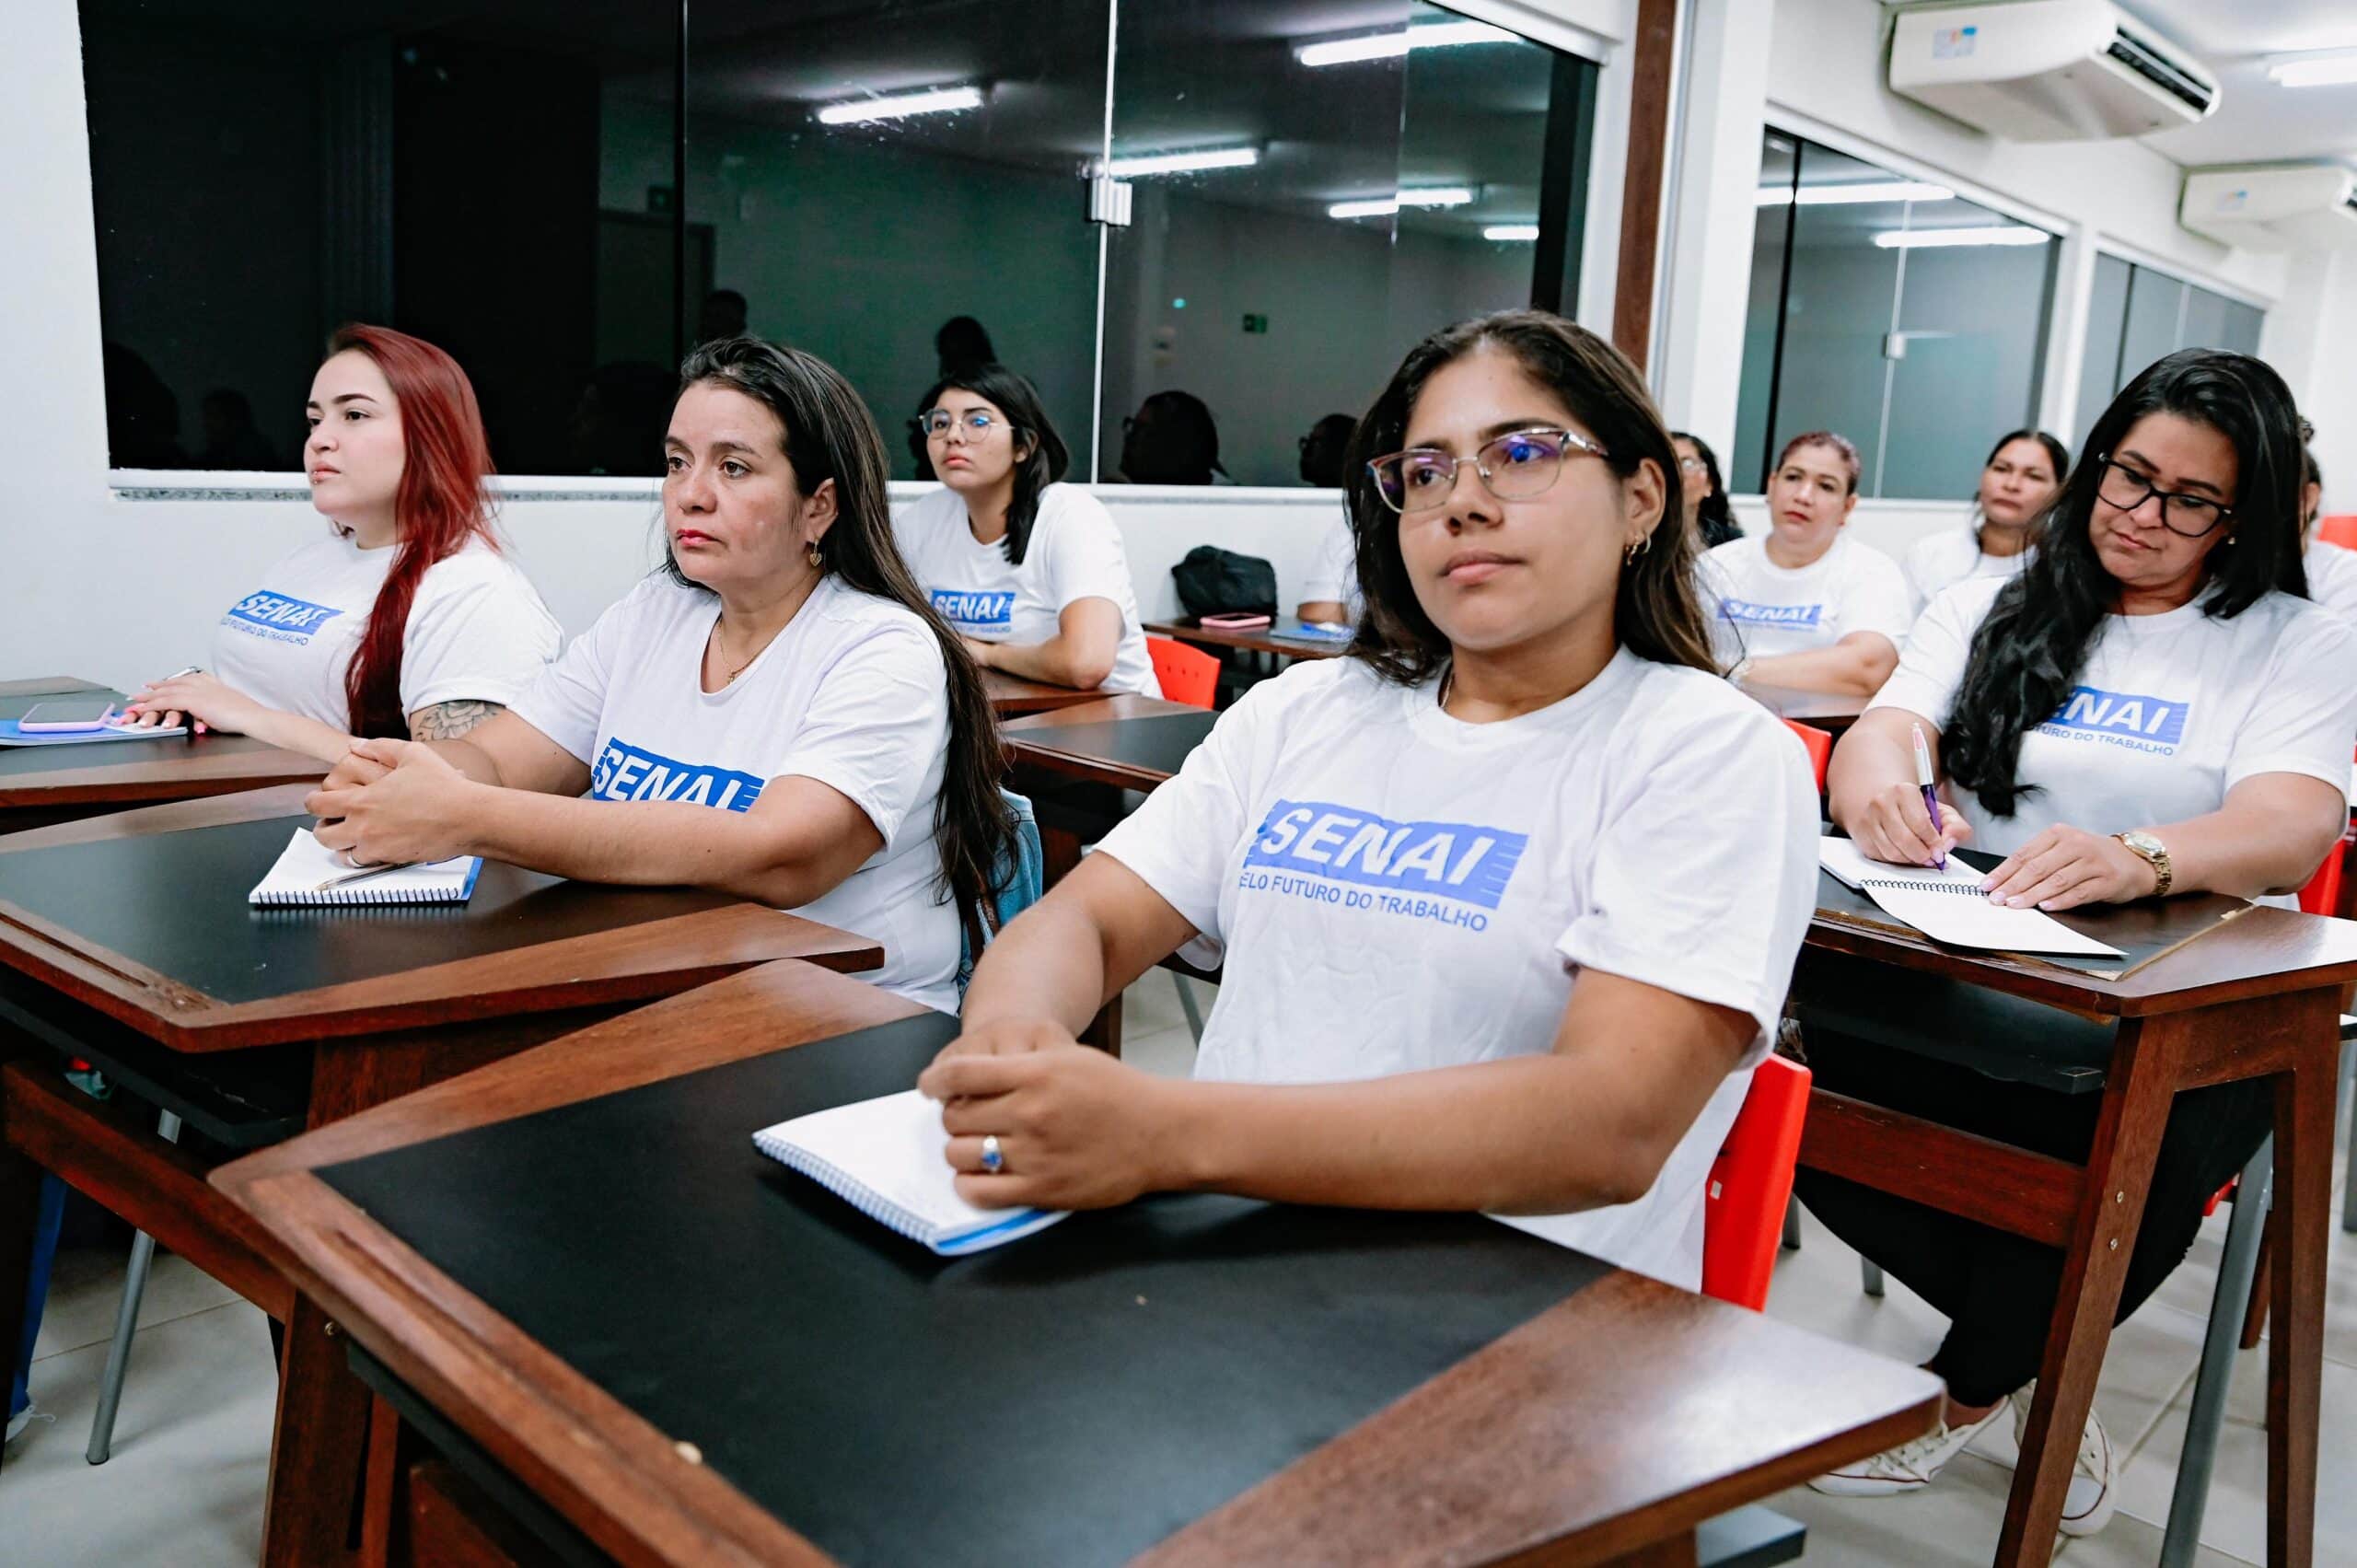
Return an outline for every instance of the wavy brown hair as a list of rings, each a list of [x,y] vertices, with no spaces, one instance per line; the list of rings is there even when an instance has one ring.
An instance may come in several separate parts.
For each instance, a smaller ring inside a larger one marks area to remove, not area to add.
[[[1357,427],[1346,463],[1348,505],[1364,610],[1349,652],[1389,680],[1419,685],[1437,673],[1450,656],[1450,644],[1416,598],[1397,535],[1399,517],[1383,499],[1368,462],[1400,448],[1415,404],[1433,374],[1481,349],[1492,348],[1511,355],[1530,377],[1553,394],[1605,448],[1607,466],[1625,482],[1648,461],[1659,471],[1665,509],[1645,550],[1619,572],[1614,626],[1619,643],[1645,659],[1717,672],[1705,618],[1693,587],[1694,540],[1683,524],[1678,470],[1670,436],[1634,366],[1612,345],[1576,323],[1547,312],[1521,308],[1473,319],[1435,332],[1412,348]]]

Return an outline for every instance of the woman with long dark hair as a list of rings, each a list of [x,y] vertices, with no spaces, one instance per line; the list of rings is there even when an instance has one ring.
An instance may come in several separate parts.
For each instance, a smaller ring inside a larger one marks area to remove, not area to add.
[[[523,693],[557,653],[562,633],[531,585],[498,548],[485,482],[493,470],[476,400],[466,373],[440,348],[386,328],[351,324],[336,332],[311,387],[304,459],[314,506],[330,520],[331,532],[276,563],[221,620],[210,673],[193,669],[143,688],[125,707],[144,723],[241,732],[331,762],[359,738],[447,738],[464,734]]]
[[[2305,600],[2300,552],[2301,439],[2289,389],[2266,364],[2238,354],[2190,349],[2165,357],[2133,379],[2096,424],[2036,552],[2017,577],[1966,583],[1937,598],[1912,634],[1901,668],[1836,749],[1829,776],[1831,815],[1872,857],[1917,865],[1963,842],[2006,856],[1984,879],[1987,896],[2008,906],[2059,910],[2207,891],[2286,902],[2340,838],[2357,711],[2357,631]],[[2061,1251],[1821,1173],[1802,1172],[1802,1198],[1832,1229],[1950,1317],[1950,1331],[1929,1365],[1948,1381],[1948,1421],[1934,1434],[1823,1479],[1822,1490],[1870,1496],[1919,1489],[2011,1401],[2018,1432],[2060,1284]],[[2096,1136],[2099,1097],[2048,1089],[1816,1028],[1803,1018],[1818,1086],[2083,1164]],[[2184,1257],[2209,1199],[2251,1156],[2270,1126],[2270,1086],[2251,1080],[2179,1094],[2162,1141],[2118,1311],[2132,1314]],[[2061,1526],[2071,1535],[2098,1529],[2112,1511],[2113,1449],[2091,1413]],[[2070,1055],[2073,1019],[2034,1007],[2015,1033],[2028,1060]],[[1945,772],[1948,796],[1933,822],[1915,777],[1911,737],[1920,726]],[[1896,1010],[1926,1028],[1943,1010],[1916,977]],[[1861,981],[1860,1017],[1878,1012]]]
[[[1810,908],[1813,785],[1799,745],[1773,717],[1717,679],[1694,589],[1671,443],[1633,366],[1593,333],[1550,314],[1516,310],[1453,326],[1414,347],[1356,431],[1348,493],[1364,605],[1348,657],[1301,663],[1248,692],[1167,784],[984,953],[966,1002],[965,1030],[920,1081],[940,1101],[960,1190],[974,1203],[1099,1207],[1158,1189],[1211,1189],[1295,1202],[1506,1212],[1534,1232],[1688,1286],[1699,1281],[1706,1176],[1776,1020]],[[1147,967],[1179,948],[1226,969],[1190,1083],[1156,1079],[1074,1042],[1074,1030]]]
[[[1945,588],[1971,577],[2010,577],[2026,565],[2039,520],[2056,498],[2070,470],[2070,452],[2058,437],[2038,429],[2025,428],[2005,434],[1991,449],[1977,486],[1975,517],[1966,528],[1926,537],[1910,549],[1902,563],[1916,614]]]
[[[2304,564],[2311,597],[2321,605],[2357,623],[2357,550],[2328,542],[2316,537],[2322,508],[2323,479],[2311,446],[2305,448],[2301,511],[2305,549]],[[2304,441],[2313,443],[2313,430],[2303,421]]]
[[[1713,450],[1701,438],[1686,432],[1671,433],[1678,457],[1685,520],[1701,550],[1709,550],[1744,537],[1742,529],[1736,520]]]
[[[1078,486],[1063,483],[1069,455],[1029,381],[1004,366],[990,364],[960,369],[927,391],[918,420],[933,470],[944,488],[908,507],[895,523],[899,547],[938,612],[959,633],[976,663],[1026,679],[1069,687],[1159,696],[1120,532],[1107,508]]]
[[[999,749],[989,700],[956,634],[933,612],[891,544],[882,441],[869,412],[840,375],[813,355],[741,337],[704,344],[688,356],[666,440],[667,564],[608,610],[515,706],[459,742],[362,744],[311,798],[320,841],[363,865],[476,854],[597,882],[709,886],[794,911],[878,941],[887,959],[868,979],[926,1005],[953,1009],[961,927],[976,936],[994,869],[1012,855],[1014,826],[998,789]]]

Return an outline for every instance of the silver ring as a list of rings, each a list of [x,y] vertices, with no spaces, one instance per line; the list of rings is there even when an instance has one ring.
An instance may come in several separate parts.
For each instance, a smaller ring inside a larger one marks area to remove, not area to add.
[[[997,1174],[1002,1171],[1004,1162],[999,1138],[994,1133],[984,1137],[981,1144],[981,1163],[985,1173]]]

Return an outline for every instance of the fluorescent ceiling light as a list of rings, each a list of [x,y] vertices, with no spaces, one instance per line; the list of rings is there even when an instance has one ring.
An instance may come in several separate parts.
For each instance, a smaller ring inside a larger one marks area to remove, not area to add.
[[[1251,167],[1260,161],[1260,149],[1256,145],[1111,158],[1106,169],[1113,178],[1122,179],[1222,168]]]
[[[1469,204],[1475,200],[1475,192],[1464,187],[1403,189],[1391,197],[1333,203],[1327,208],[1329,217],[1341,219],[1390,215],[1403,207],[1446,207]]]
[[[1538,225],[1500,225],[1486,226],[1482,232],[1484,239],[1500,242],[1535,242],[1540,235]]]
[[[963,86],[850,100],[823,105],[817,111],[817,120],[830,125],[859,123],[976,108],[983,103],[983,95],[977,87]]]
[[[1483,23],[1464,21],[1414,27],[1406,29],[1298,45],[1294,52],[1304,66],[1321,67],[1402,56],[1414,49],[1519,41],[1517,35]]]
[[[2268,74],[2278,84],[2293,87],[2357,84],[2357,49],[2310,52],[2280,58],[2269,64]]]
[[[1875,246],[1885,249],[1904,249],[1979,246],[2025,246],[2044,244],[2055,237],[2044,230],[2022,225],[1881,231],[1872,236]]]
[[[1926,182],[1906,181],[1884,181],[1799,187],[1797,203],[1805,206],[1930,202],[1952,199],[1955,193],[1947,188]],[[1789,184],[1759,187],[1755,198],[1757,207],[1791,206],[1795,195]]]

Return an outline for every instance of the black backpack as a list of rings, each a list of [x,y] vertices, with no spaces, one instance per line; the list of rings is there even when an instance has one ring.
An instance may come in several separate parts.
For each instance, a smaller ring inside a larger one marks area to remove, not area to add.
[[[1178,595],[1185,611],[1193,616],[1248,613],[1277,614],[1277,582],[1271,562],[1206,545],[1194,548],[1171,571]]]

